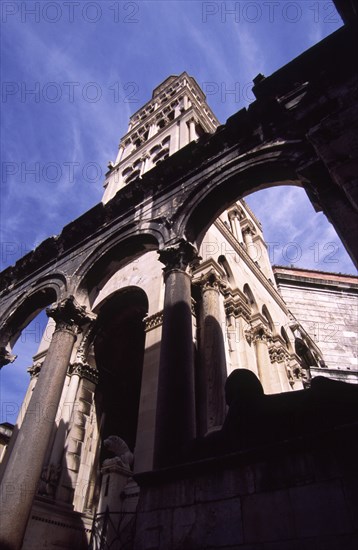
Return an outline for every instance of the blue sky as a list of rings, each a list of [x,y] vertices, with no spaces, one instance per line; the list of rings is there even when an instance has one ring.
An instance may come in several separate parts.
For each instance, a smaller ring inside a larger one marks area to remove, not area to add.
[[[2,122],[1,145],[1,270],[51,235],[58,234],[63,226],[101,200],[103,177],[109,160],[115,159],[120,138],[126,133],[129,116],[150,98],[153,89],[170,74],[179,74],[184,70],[194,77],[207,95],[208,102],[221,122],[252,101],[251,81],[259,72],[268,75],[341,26],[341,21],[332,3],[324,1],[270,2],[129,1],[2,2],[1,73],[2,85],[1,108]],[[250,196],[247,200],[263,223],[266,240],[271,243],[272,259],[276,264],[291,264],[330,271],[354,273],[353,265],[331,226],[322,214],[316,214],[302,190],[297,188],[275,188]],[[18,359],[12,367],[13,381],[1,374],[2,399],[18,399],[20,377],[15,372],[23,372],[37,346],[29,332]]]

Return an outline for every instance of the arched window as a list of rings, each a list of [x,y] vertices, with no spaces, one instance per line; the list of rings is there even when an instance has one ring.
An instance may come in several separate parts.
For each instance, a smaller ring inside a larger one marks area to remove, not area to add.
[[[266,320],[269,327],[273,334],[274,330],[274,324],[272,320],[272,318],[266,306],[267,305],[263,305],[262,310],[262,314],[265,319]]]
[[[235,280],[232,271],[228,262],[225,256],[221,255],[218,259],[218,263],[222,266],[225,272],[228,281],[233,288],[235,285]]]
[[[251,289],[248,284],[245,284],[243,288],[243,293],[244,293],[253,312],[258,312],[258,307],[256,301],[252,292]]]

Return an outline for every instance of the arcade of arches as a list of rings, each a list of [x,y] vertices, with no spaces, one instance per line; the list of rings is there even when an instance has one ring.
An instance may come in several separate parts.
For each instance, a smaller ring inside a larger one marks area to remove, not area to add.
[[[19,431],[15,431],[3,460],[2,497],[6,513],[2,522],[4,547],[13,550],[44,536],[51,546],[51,534],[45,529],[55,514],[58,525],[72,525],[78,549],[86,546],[95,513],[124,506],[132,514],[139,496],[130,466],[134,453],[134,473],[173,467],[185,461],[192,440],[215,435],[224,424],[226,412],[224,389],[226,377],[235,369],[249,369],[260,380],[266,394],[293,393],[310,385],[310,369],[324,366],[323,353],[288,308],[279,291],[266,250],[261,225],[242,197],[260,188],[290,183],[304,187],[315,208],[324,211],[355,261],[358,257],[354,235],[356,202],[353,193],[353,168],[358,160],[349,145],[358,111],[352,100],[357,77],[349,51],[355,41],[349,24],[268,78],[257,77],[254,90],[257,100],[218,128],[211,111],[200,110],[195,80],[183,73],[176,81],[174,76],[157,88],[153,100],[159,110],[177,97],[182,107],[160,125],[148,118],[148,129],[129,156],[131,163],[150,146],[163,142],[168,131],[178,148],[151,169],[120,187],[112,199],[101,203],[64,228],[60,236],[49,239],[2,274],[0,341],[2,366],[13,362],[12,348],[21,330],[46,306],[53,328],[52,339],[36,361],[26,399],[27,407]],[[125,175],[125,158],[110,166],[107,185],[114,189],[113,173],[119,168]],[[55,530],[65,548],[68,534]],[[115,435],[117,447],[102,444]],[[198,138],[196,128],[213,129]],[[341,55],[339,68],[332,61],[339,51]],[[260,260],[252,257],[253,248],[260,251]],[[189,130],[181,134],[182,119]],[[126,140],[136,126],[132,120]],[[156,114],[150,110],[137,120]],[[183,135],[189,144],[181,149]],[[178,116],[178,135],[173,129]],[[341,150],[351,151],[348,160]],[[137,548],[145,548],[142,538]]]

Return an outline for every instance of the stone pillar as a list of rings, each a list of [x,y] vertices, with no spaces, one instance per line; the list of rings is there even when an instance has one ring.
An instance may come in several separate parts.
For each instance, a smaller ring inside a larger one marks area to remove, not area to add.
[[[84,308],[77,305],[72,296],[47,310],[48,315],[53,317],[56,322],[56,329],[54,333],[36,385],[34,390],[2,481],[0,491],[3,514],[1,525],[0,546],[8,550],[17,550],[21,548],[23,539],[43,465],[57,411],[61,396],[68,365],[76,338],[77,333],[82,325],[89,321]]]
[[[59,425],[57,429],[54,443],[49,460],[49,464],[60,465],[64,449],[66,434],[71,417],[75,401],[77,391],[80,379],[78,372],[73,366],[70,382],[67,389]]]
[[[280,392],[281,388],[279,376],[275,367],[271,362],[268,345],[268,342],[271,337],[271,334],[265,326],[261,324],[254,326],[247,336],[253,340],[255,348],[259,378],[261,382],[265,393],[270,394]]]
[[[200,281],[202,297],[200,316],[199,341],[198,402],[198,435],[203,436],[209,432],[218,429],[222,426],[226,416],[225,385],[227,374],[226,360],[220,303],[221,291],[225,286],[219,275],[212,270],[202,275]]]
[[[234,292],[230,290],[226,294],[225,305],[226,315],[230,318],[234,331],[231,332],[231,338],[230,347],[235,358],[234,364],[235,368],[243,368],[251,370],[258,376],[255,353],[251,349],[247,340],[246,335],[247,330],[250,326],[251,311],[244,295],[236,289]]]
[[[180,132],[180,121],[177,121],[174,127],[173,128],[171,135],[170,144],[170,155],[174,154],[179,148]]]
[[[142,158],[142,162],[140,170],[140,176],[141,176],[150,169],[150,157],[149,153],[145,153]]]
[[[160,358],[160,348],[162,336],[163,311],[160,311],[145,319],[146,334],[142,376],[141,391],[135,449],[135,458],[134,469],[136,473],[151,470],[153,467],[153,461],[155,430],[156,414],[157,386]]]
[[[124,149],[124,145],[122,144],[120,144],[119,149],[115,163],[116,165],[122,160]]]
[[[164,272],[165,276],[165,291],[162,336],[158,385],[154,458],[154,464],[156,468],[171,465],[180,459],[180,454],[184,445],[196,436],[195,407],[194,366],[191,302],[191,275],[185,270],[198,258],[196,249],[187,241],[182,240],[177,244],[160,251],[160,261],[165,264]]]
[[[246,228],[243,233],[243,236],[247,251],[247,252],[252,260],[257,260],[258,256],[256,248],[256,245],[253,243],[252,232],[251,228]]]
[[[239,243],[243,242],[243,239],[241,229],[238,212],[234,211],[230,211],[232,212],[229,212],[229,218],[232,232]]]
[[[189,120],[189,142],[190,142],[196,139],[195,122],[194,118],[193,118]]]
[[[285,363],[286,361],[286,357],[288,354],[283,347],[281,347],[278,343],[269,349],[270,358],[271,360],[272,366],[277,372],[278,378],[280,385],[279,391],[289,392],[292,389],[290,385]]]
[[[189,134],[187,122],[185,120],[181,119],[179,122],[179,148],[183,147],[189,143]]]

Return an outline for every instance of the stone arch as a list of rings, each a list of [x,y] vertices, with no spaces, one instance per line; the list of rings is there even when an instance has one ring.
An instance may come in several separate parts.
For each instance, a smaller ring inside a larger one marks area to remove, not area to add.
[[[65,294],[67,287],[66,279],[64,275],[45,277],[38,280],[28,291],[23,293],[21,296],[16,298],[7,309],[1,318],[0,331],[0,347],[5,349],[10,353],[18,338],[25,327],[46,307],[55,302],[60,300]]]
[[[78,282],[75,294],[79,302],[86,305],[92,306],[100,290],[108,281],[115,272],[125,265],[132,262],[143,254],[151,250],[158,250],[159,245],[162,241],[162,237],[158,230],[129,236],[120,236],[115,238],[111,237],[106,241],[101,243],[83,263],[75,274],[79,282]]]
[[[308,186],[309,182],[303,182],[297,172],[298,166],[298,159],[303,152],[303,142],[276,141],[262,145],[243,154],[238,153],[233,154],[232,158],[217,164],[212,170],[208,170],[206,178],[198,185],[183,203],[178,212],[175,226],[180,234],[184,234],[187,239],[199,246],[206,232],[210,226],[223,210],[229,207],[235,202],[256,191],[275,186],[292,185],[303,187]]]
[[[228,260],[224,255],[220,255],[218,258],[218,262],[220,266],[221,265],[225,272],[227,279],[228,283],[230,284],[233,289],[237,286],[236,283],[233,273]]]

